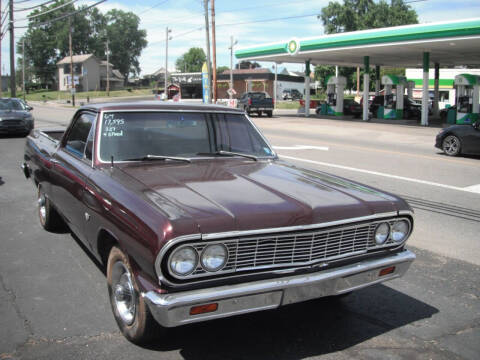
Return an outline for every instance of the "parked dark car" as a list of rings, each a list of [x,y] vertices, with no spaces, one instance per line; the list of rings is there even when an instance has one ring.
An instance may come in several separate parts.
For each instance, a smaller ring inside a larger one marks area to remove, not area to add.
[[[405,95],[404,96],[404,112],[403,114],[405,119],[421,119],[421,104],[416,102],[412,99]],[[373,116],[373,118],[377,116],[378,109],[380,106],[384,106],[384,95],[375,96],[370,105],[369,109]]]
[[[242,97],[238,100],[237,107],[244,110],[248,115],[255,113],[259,116],[265,113],[268,117],[272,117],[274,105],[273,100],[267,93],[263,92],[247,92],[242,95]]]
[[[469,154],[476,155],[480,154],[480,121],[476,121],[473,125],[453,125],[444,129],[437,135],[436,140],[435,147],[443,150],[446,155],[455,156],[462,154]]]
[[[79,109],[66,130],[34,130],[26,141],[23,170],[37,188],[38,219],[45,230],[54,230],[64,222],[106,268],[109,296],[114,317],[123,334],[133,343],[145,342],[160,329],[263,310],[326,296],[336,296],[403,276],[416,256],[404,247],[413,227],[413,214],[408,204],[397,196],[319,171],[303,169],[280,160],[266,140],[242,110],[210,105],[184,105],[177,103],[144,102],[140,103],[92,104]]]
[[[282,99],[285,100],[298,100],[303,98],[303,95],[296,89],[285,89],[282,93]]]
[[[343,114],[346,115],[352,115],[355,117],[359,117],[362,115],[363,111],[362,106],[354,100],[352,99],[344,99],[343,106]],[[321,103],[320,106],[318,106],[316,110],[316,114],[320,114],[321,110]]]
[[[27,135],[34,127],[34,119],[30,111],[34,108],[25,103],[23,100],[15,98],[0,98],[0,133],[10,133]]]

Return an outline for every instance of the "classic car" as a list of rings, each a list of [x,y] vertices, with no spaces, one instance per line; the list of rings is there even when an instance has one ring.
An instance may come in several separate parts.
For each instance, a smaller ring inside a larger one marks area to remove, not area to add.
[[[453,125],[443,129],[436,135],[435,147],[442,149],[447,156],[457,156],[461,154],[480,155],[480,121],[477,121],[471,125],[467,124]]]
[[[155,327],[165,330],[170,327],[264,310],[326,296],[337,296],[404,275],[416,256],[404,246],[413,229],[413,213],[408,204],[397,196],[319,171],[300,168],[281,160],[244,111],[220,106],[149,102],[138,103],[92,104],[78,109],[67,129],[34,130],[27,139],[22,167],[26,177],[32,179],[38,190],[38,214],[41,225],[47,230],[53,230],[65,223],[106,268],[108,289],[113,314],[123,334],[132,342],[143,343],[156,333]]]

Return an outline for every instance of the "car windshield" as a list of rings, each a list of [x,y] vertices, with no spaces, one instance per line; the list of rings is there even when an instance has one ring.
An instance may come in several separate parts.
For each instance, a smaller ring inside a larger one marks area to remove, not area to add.
[[[243,114],[218,114],[178,112],[109,112],[103,114],[100,132],[100,145],[99,152],[101,161],[109,162],[113,156],[114,161],[123,161],[147,158],[148,155],[155,156],[191,158],[210,156],[225,156],[227,151],[259,157],[273,157],[273,152],[257,130]]]
[[[0,99],[0,110],[25,110],[25,108],[24,106],[20,101],[12,99]]]

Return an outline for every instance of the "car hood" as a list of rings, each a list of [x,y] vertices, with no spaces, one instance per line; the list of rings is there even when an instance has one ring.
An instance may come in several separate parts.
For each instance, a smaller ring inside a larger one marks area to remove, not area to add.
[[[321,223],[385,213],[390,213],[409,209],[408,205],[398,197],[337,177],[320,172],[299,168],[282,161],[257,161],[219,158],[211,160],[195,160],[191,163],[173,163],[157,162],[120,164],[121,171],[142,184],[142,194],[151,204],[168,217],[177,236],[191,232],[194,227],[202,233],[249,230]]]

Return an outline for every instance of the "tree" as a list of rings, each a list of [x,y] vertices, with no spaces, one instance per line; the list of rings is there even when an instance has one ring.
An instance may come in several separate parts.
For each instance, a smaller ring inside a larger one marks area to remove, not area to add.
[[[259,63],[255,62],[245,61],[241,61],[241,62],[236,64],[235,67],[237,69],[251,69],[260,68],[261,66]]]
[[[44,84],[53,83],[57,70],[56,63],[61,59],[69,54],[69,33],[70,23],[72,27],[72,54],[85,54],[92,53],[100,59],[105,58],[105,42],[108,36],[110,40],[110,47],[112,51],[110,62],[124,74],[126,79],[130,72],[138,72],[138,58],[142,49],[146,46],[146,31],[138,29],[139,21],[138,17],[132,13],[127,13],[113,9],[104,16],[96,7],[88,9],[86,5],[76,7],[68,0],[57,0],[49,5],[38,8],[31,12],[28,16],[37,15],[29,20],[27,31],[17,45],[17,53],[21,54],[22,40],[25,39],[25,63],[27,68],[31,69],[32,75],[36,77]],[[49,23],[49,21],[78,10],[83,10],[70,17]],[[61,5],[66,5],[59,9],[53,10]]]
[[[383,0],[376,2],[372,0],[343,0],[343,4],[336,1],[323,8],[320,16],[327,34],[353,31],[418,23],[416,11],[402,0],[391,0],[390,4]],[[346,88],[351,90],[356,84],[356,73],[355,68],[347,67],[339,67],[339,74],[347,78],[347,84]],[[334,67],[322,66],[318,71],[318,76],[321,77],[325,74],[334,72]],[[375,83],[371,81],[371,87]],[[317,65],[316,72],[317,75]]]
[[[200,72],[204,63],[206,62],[206,56],[202,48],[194,47],[191,48],[185,53],[176,60],[176,69],[180,71],[189,72]]]
[[[221,74],[226,70],[230,70],[230,67],[226,66],[221,66],[217,67],[217,74]]]
[[[106,32],[109,43],[110,53],[110,62],[123,74],[126,82],[130,74],[140,74],[139,57],[143,49],[147,46],[146,31],[139,29],[140,18],[132,12],[125,12],[121,10],[113,9],[106,13]]]

